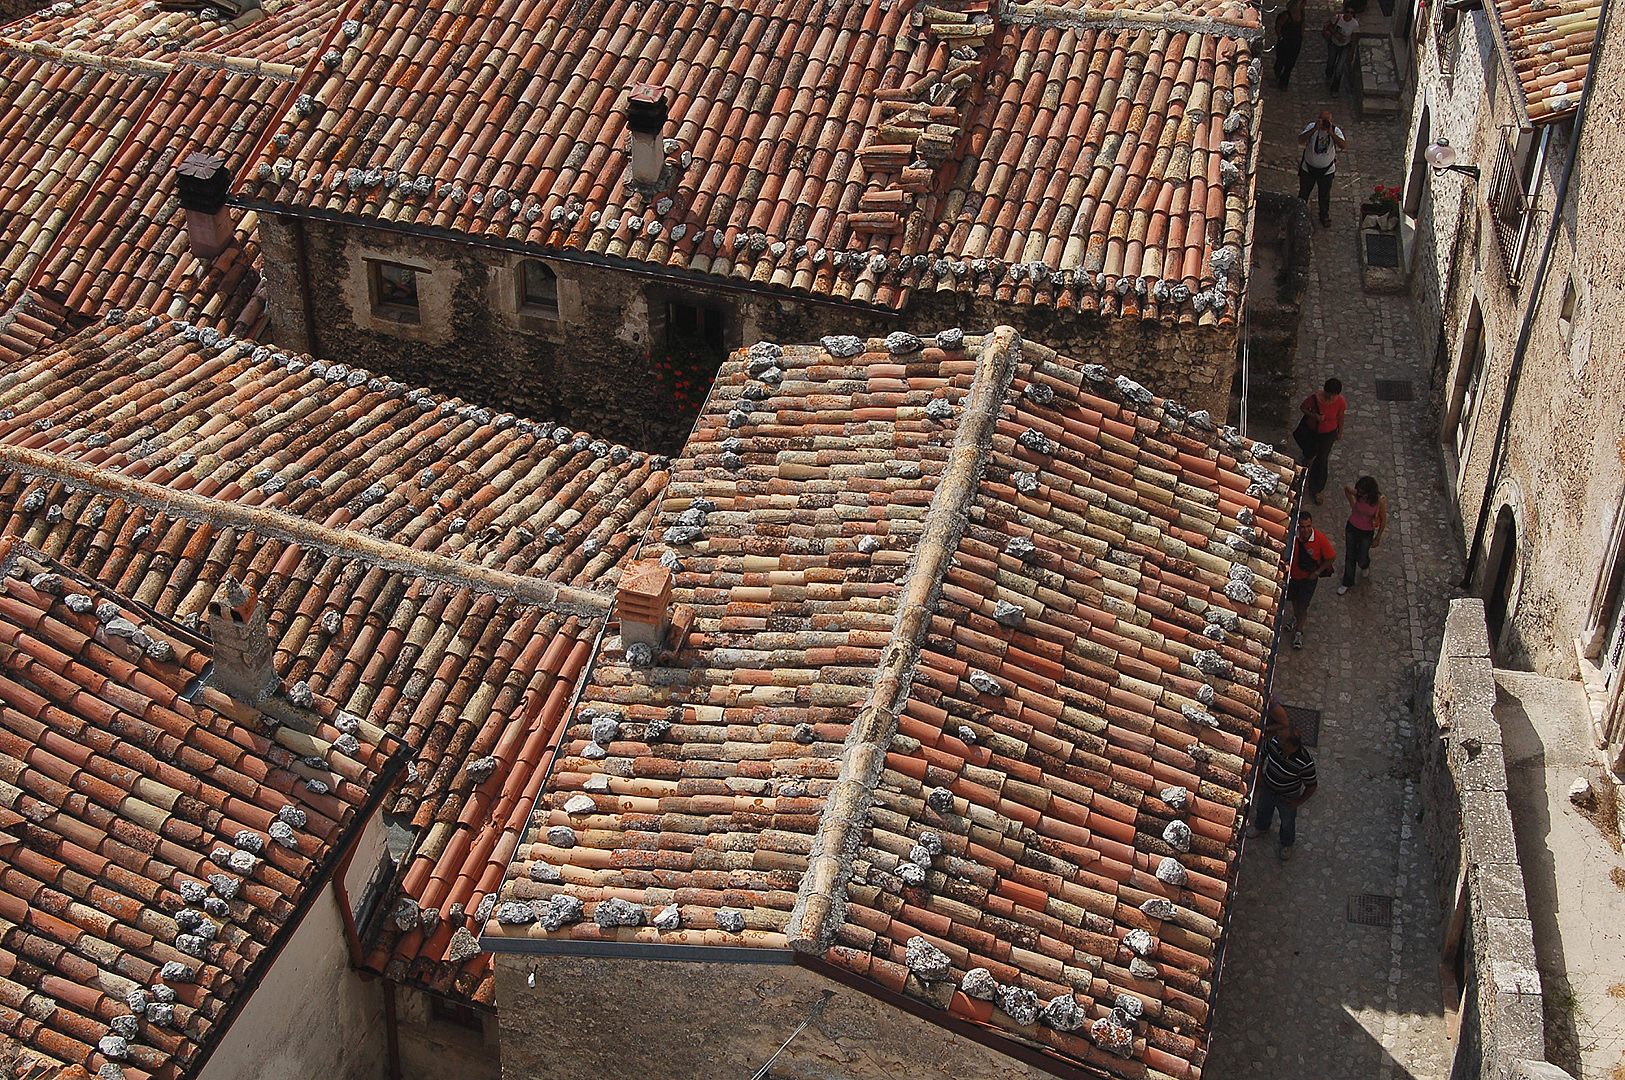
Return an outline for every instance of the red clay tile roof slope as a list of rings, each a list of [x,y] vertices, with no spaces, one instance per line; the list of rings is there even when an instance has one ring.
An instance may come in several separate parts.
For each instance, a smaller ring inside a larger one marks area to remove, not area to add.
[[[30,290],[23,292],[9,308],[0,312],[0,364],[14,363],[68,335],[71,320],[65,308]]]
[[[1523,109],[1531,122],[1541,124],[1557,121],[1575,112],[1591,59],[1601,8],[1601,0],[1497,0],[1495,7],[1502,40],[1521,90]]]
[[[16,215],[1,215],[8,251],[0,267],[8,300],[28,283],[85,314],[98,315],[113,307],[148,307],[209,324],[226,333],[253,334],[266,322],[254,214],[241,215],[233,244],[206,264],[191,256],[174,187],[174,165],[192,150],[218,151],[239,174],[260,135],[290,106],[297,93],[296,81],[318,54],[343,5],[337,0],[266,4],[264,16],[235,26],[128,0],[104,0],[78,5],[59,5],[0,30],[1,151],[12,165],[0,168],[0,203]]]
[[[278,671],[340,707],[401,737],[418,752],[407,777],[385,808],[409,817],[419,840],[400,873],[404,895],[434,916],[378,928],[371,961],[378,969],[489,1005],[489,957],[461,955],[460,918],[494,891],[542,775],[537,754],[549,744],[602,619],[489,591],[490,573],[514,574],[532,597],[543,587],[604,585],[636,545],[667,481],[666,462],[565,429],[442,399],[341,365],[326,365],[160,318],[130,318],[85,332],[58,350],[0,370],[0,519],[7,529],[165,614],[184,619],[197,613],[227,572],[256,587],[268,603]],[[140,482],[259,514],[243,527],[166,515],[115,486]],[[97,471],[104,489],[27,479],[4,461],[8,446],[28,447]],[[376,537],[458,563],[434,578],[389,568],[350,548]],[[303,522],[339,531],[329,544],[301,544],[288,529]],[[511,834],[499,828],[517,805]]]
[[[901,309],[918,290],[956,291],[1078,311],[1232,322],[1248,235],[1257,108],[1256,13],[1246,4],[1201,0],[1153,13],[1038,6],[1005,19],[980,2],[905,0],[888,5],[842,0],[478,1],[455,9],[398,2],[351,8],[343,57],[284,121],[248,179],[249,204],[488,239],[541,251]],[[629,183],[625,110],[631,87],[645,81],[667,89],[669,187],[642,193]]]
[[[983,338],[826,338],[823,347],[760,347],[727,367],[674,474],[653,552],[679,561],[673,603],[694,609],[693,628],[676,658],[653,669],[630,666],[618,636],[607,637],[485,934],[493,948],[522,951],[604,941],[795,948],[1022,1041],[1120,1077],[1198,1076],[1205,1052],[1207,1012],[1281,587],[1292,463],[1093,365],[1079,365],[1003,330]]]
[[[211,657],[207,641],[7,536],[0,545],[0,738],[0,1029],[42,1057],[95,1070],[112,1063],[130,1080],[193,1076],[296,922],[365,821],[365,808],[400,744],[369,724],[345,734],[329,701],[302,710],[276,697],[251,708],[210,687],[186,694]]]

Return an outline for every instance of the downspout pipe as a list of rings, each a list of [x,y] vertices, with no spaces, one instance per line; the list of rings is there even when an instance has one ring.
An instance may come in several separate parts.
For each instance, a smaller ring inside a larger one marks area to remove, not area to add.
[[[1471,589],[1507,444],[1507,431],[1533,329],[1534,318],[1543,294],[1562,215],[1566,204],[1595,83],[1596,67],[1594,63],[1587,67],[1565,163],[1556,192],[1555,203],[1529,299],[1524,311],[1508,374],[1483,492],[1466,561],[1461,588]],[[1609,24],[1610,0],[1601,0],[1596,33],[1591,54],[1593,58],[1603,55],[1604,38]]]

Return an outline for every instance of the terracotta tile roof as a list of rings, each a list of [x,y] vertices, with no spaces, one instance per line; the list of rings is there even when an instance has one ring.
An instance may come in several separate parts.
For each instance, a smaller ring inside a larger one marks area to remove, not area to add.
[[[67,335],[70,322],[69,313],[64,307],[30,290],[23,292],[9,308],[0,312],[0,363],[7,364],[20,360]]]
[[[193,1076],[296,924],[306,898],[320,891],[335,859],[359,834],[366,805],[398,743],[368,724],[347,737],[326,700],[303,710],[275,697],[256,709],[233,701],[211,686],[189,693],[210,658],[209,642],[9,537],[0,544],[0,723],[0,1030],[46,1058],[95,1070],[111,1062],[131,1078]]]
[[[1197,1076],[1205,1053],[1207,1015],[1284,571],[1282,559],[1294,466],[1286,459],[1096,366],[1077,364],[1003,330],[983,338],[825,339],[824,347],[760,347],[727,365],[675,473],[647,554],[675,564],[673,653],[653,668],[631,665],[619,636],[607,636],[485,934],[494,949],[529,951],[597,941],[795,948],[1017,1039],[1119,1076]]]
[[[1495,7],[1503,41],[1522,92],[1522,105],[1530,121],[1538,125],[1563,119],[1577,109],[1593,49],[1601,8],[1601,0],[1497,0]]]
[[[720,4],[482,0],[451,10],[393,1],[350,16],[331,71],[321,70],[258,163],[247,192],[251,203],[489,238],[569,257],[601,259],[898,309],[922,291],[959,292],[1069,310],[1223,322],[1232,321],[1250,218],[1253,135],[1257,121],[1256,10],[1232,0],[1201,0],[1143,10],[1028,6],[1007,19],[984,2],[905,0],[885,7],[845,0],[733,0]],[[627,180],[625,102],[640,81],[668,91],[670,189],[640,193]]]
[[[0,526],[174,619],[194,617],[227,572],[258,588],[268,605],[279,673],[410,744],[417,754],[384,809],[409,817],[416,840],[397,881],[406,912],[392,901],[368,942],[369,964],[394,976],[490,1005],[489,956],[463,954],[462,918],[495,889],[542,775],[538,754],[550,744],[603,620],[607,600],[589,590],[606,586],[645,530],[667,480],[666,462],[551,424],[499,414],[338,365],[326,365],[161,318],[131,316],[0,370]],[[202,505],[189,517],[175,499]]]
[[[190,254],[174,188],[173,165],[194,148],[219,152],[239,175],[260,136],[296,98],[296,80],[318,53],[324,35],[339,18],[341,0],[267,4],[267,16],[241,26],[125,0],[98,0],[55,15],[54,8],[0,29],[0,89],[3,93],[0,152],[13,142],[0,173],[0,205],[5,207],[7,253],[0,262],[6,301],[29,284],[85,314],[98,315],[114,307],[149,307],[213,326],[225,333],[254,334],[266,324],[254,214],[241,215],[234,243],[205,265]]]

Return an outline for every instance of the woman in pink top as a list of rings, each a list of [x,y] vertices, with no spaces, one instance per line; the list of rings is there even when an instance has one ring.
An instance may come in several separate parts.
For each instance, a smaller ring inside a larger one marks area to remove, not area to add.
[[[1322,494],[1328,478],[1329,459],[1333,446],[1342,436],[1346,402],[1341,393],[1342,385],[1338,378],[1327,379],[1322,391],[1311,394],[1302,401],[1300,409],[1303,415],[1294,436],[1304,454],[1304,462],[1308,467],[1307,490],[1316,504],[1323,502]]]
[[[1345,565],[1338,593],[1344,595],[1354,583],[1359,569],[1369,570],[1371,549],[1379,545],[1387,520],[1386,501],[1373,477],[1363,475],[1353,487],[1345,486],[1344,491],[1350,505],[1350,513],[1346,526]]]

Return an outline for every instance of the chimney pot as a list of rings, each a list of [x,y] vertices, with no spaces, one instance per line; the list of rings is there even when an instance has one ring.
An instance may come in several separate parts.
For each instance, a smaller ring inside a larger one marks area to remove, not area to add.
[[[615,605],[620,624],[623,644],[645,643],[658,652],[662,646],[668,625],[674,577],[671,570],[655,561],[641,561],[631,565],[622,576],[617,588]]]
[[[626,110],[630,139],[632,175],[641,184],[656,184],[660,179],[666,165],[663,134],[668,118],[668,107],[665,88],[641,82],[632,87]]]
[[[267,622],[267,607],[260,603],[254,590],[246,587],[229,575],[222,583],[209,605],[209,631],[213,646],[213,684],[233,698],[252,704],[259,702],[271,691],[277,680]]]
[[[176,189],[186,220],[190,250],[198,259],[213,260],[232,240],[236,226],[226,203],[233,177],[223,158],[197,151],[186,156],[176,168]]]

